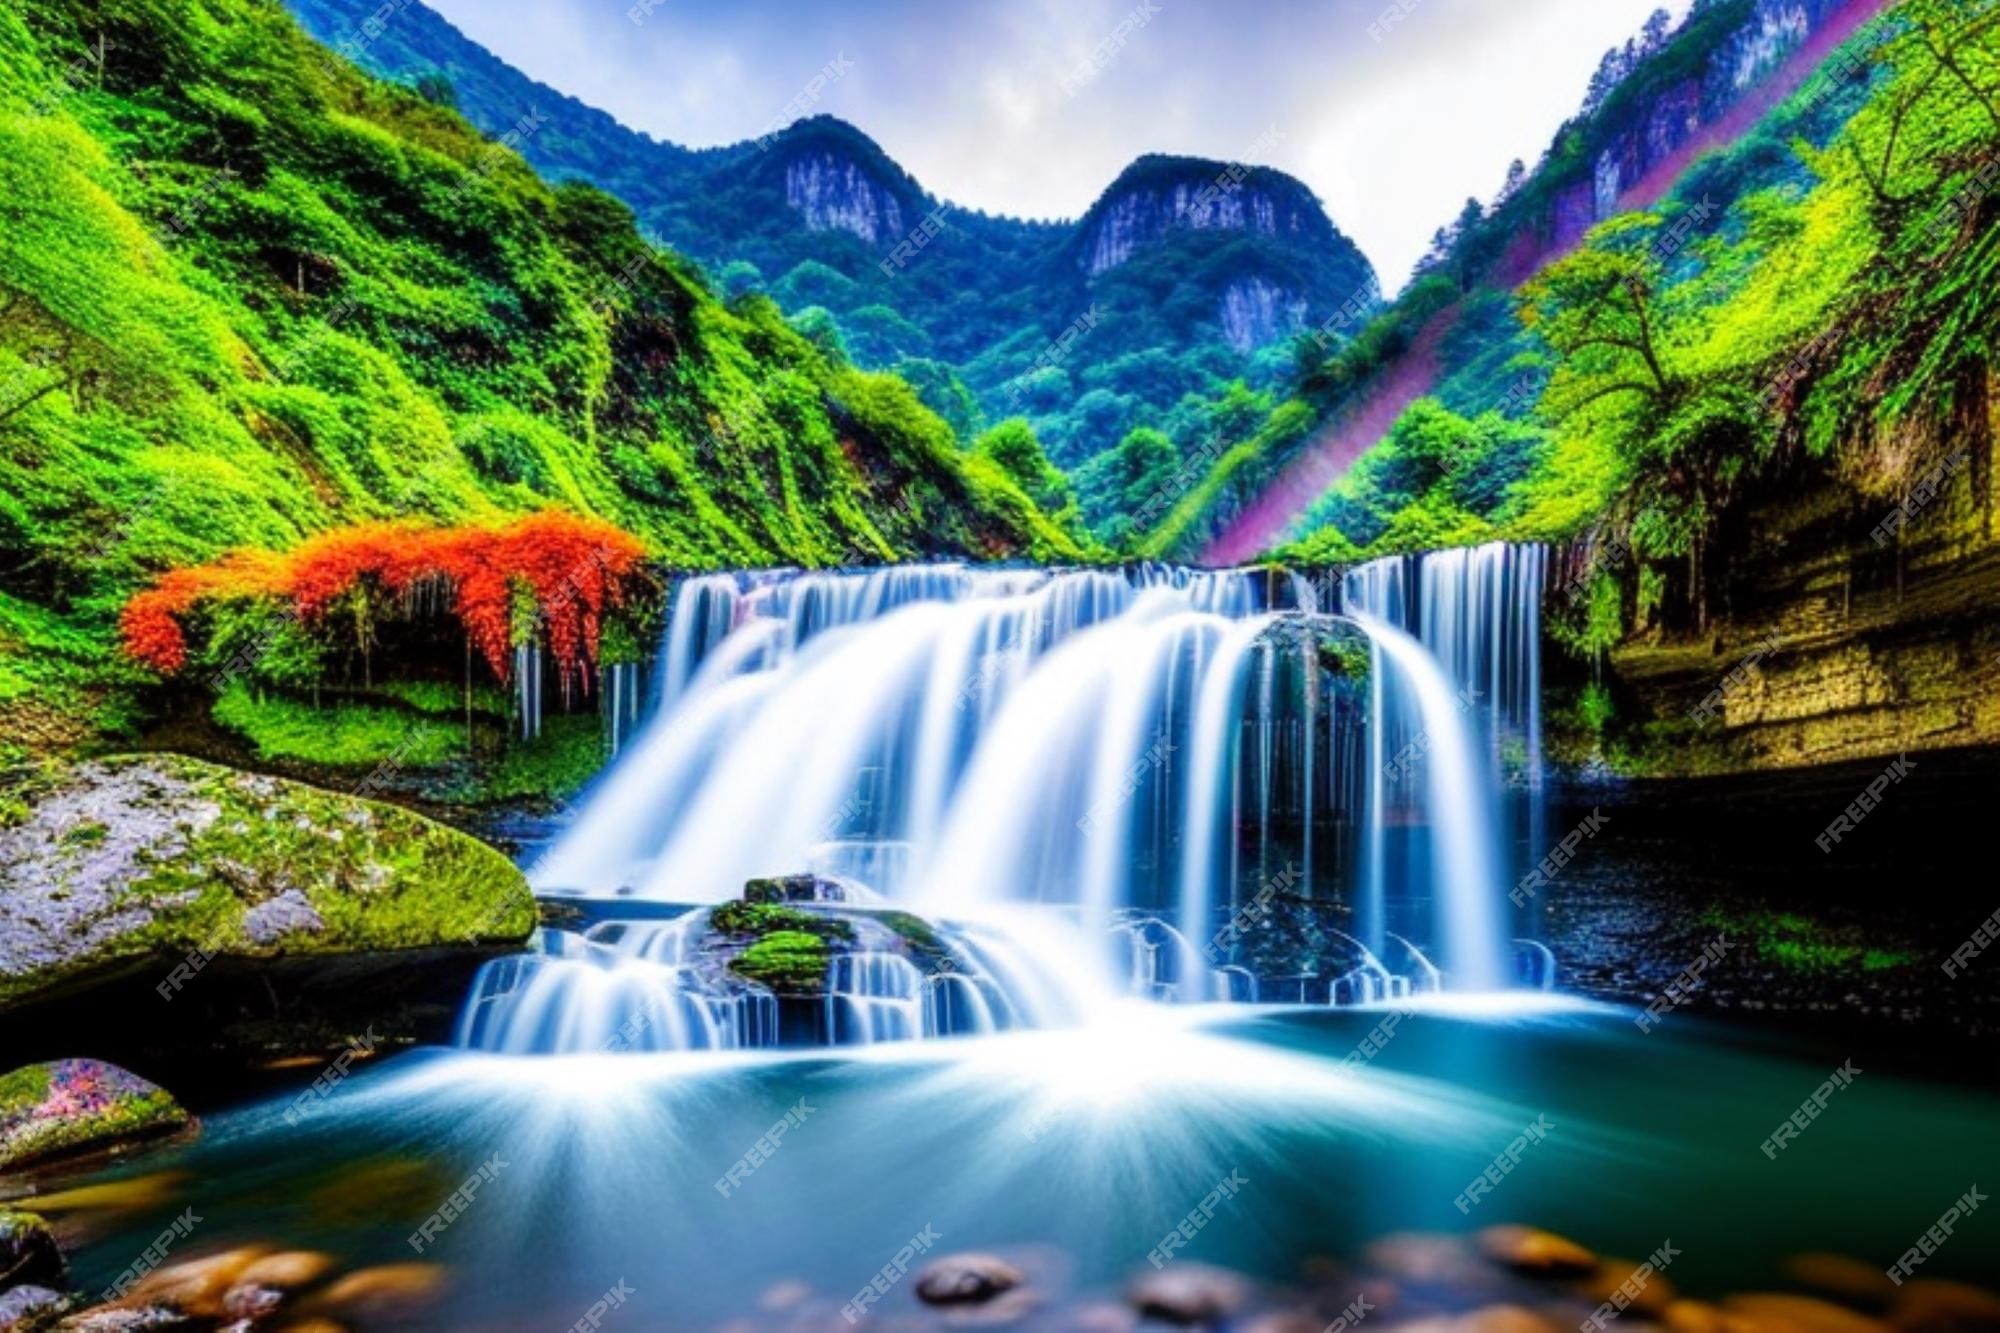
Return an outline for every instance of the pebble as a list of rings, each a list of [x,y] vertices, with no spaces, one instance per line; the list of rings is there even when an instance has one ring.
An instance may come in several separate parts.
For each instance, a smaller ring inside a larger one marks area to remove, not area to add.
[[[1019,1287],[1025,1280],[1025,1274],[993,1254],[970,1252],[944,1256],[927,1265],[917,1276],[915,1289],[919,1298],[931,1305],[951,1305],[982,1302]]]
[[[1249,1291],[1246,1281],[1235,1273],[1201,1264],[1176,1264],[1137,1279],[1127,1293],[1131,1304],[1144,1316],[1184,1325],[1209,1323],[1231,1316],[1243,1305]]]

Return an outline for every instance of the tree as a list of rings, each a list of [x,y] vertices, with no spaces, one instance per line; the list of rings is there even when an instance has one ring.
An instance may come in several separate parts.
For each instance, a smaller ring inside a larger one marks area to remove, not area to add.
[[[1515,196],[1526,182],[1528,173],[1524,160],[1517,158],[1510,163],[1503,186],[1494,203],[1495,212]]]
[[[974,454],[990,459],[1019,484],[1039,508],[1050,514],[1060,513],[1075,502],[1075,495],[1068,476],[1050,462],[1031,426],[1023,418],[1012,418],[987,431],[974,445]]]
[[[1642,30],[1642,49],[1645,54],[1650,55],[1664,48],[1671,33],[1672,21],[1670,13],[1665,8],[1658,8],[1649,16]]]

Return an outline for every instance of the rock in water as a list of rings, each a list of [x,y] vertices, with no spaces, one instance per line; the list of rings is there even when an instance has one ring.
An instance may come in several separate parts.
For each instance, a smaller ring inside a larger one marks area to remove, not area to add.
[[[0,1284],[35,1284],[59,1287],[66,1281],[66,1263],[53,1234],[42,1218],[34,1214],[0,1209]]]
[[[40,1327],[63,1306],[65,1298],[57,1291],[42,1286],[22,1285],[13,1287],[0,1294],[0,1333],[36,1328]]]
[[[925,1267],[916,1278],[916,1291],[920,1299],[934,1306],[983,1302],[1019,1286],[1026,1278],[1021,1271],[993,1254],[965,1253],[942,1257]]]
[[[1585,1247],[1553,1233],[1519,1225],[1502,1225],[1485,1228],[1478,1235],[1480,1249],[1492,1260],[1523,1274],[1546,1277],[1584,1277],[1595,1273],[1599,1266],[1597,1257]]]
[[[163,1089],[119,1067],[94,1060],[73,1059],[28,1066],[0,1077],[0,1172],[32,1161],[60,1155],[111,1148],[181,1128],[191,1123],[188,1113]]]
[[[25,1011],[42,1003],[62,1005],[62,1038],[126,1060],[240,1050],[330,1056],[329,1036],[379,1023],[396,1036],[398,1002],[452,1010],[472,972],[497,949],[523,943],[535,924],[535,907],[523,875],[505,856],[469,837],[395,806],[165,753],[80,762],[36,782],[22,816],[0,822],[0,1012],[16,1059],[64,1054]],[[436,1041],[442,1032],[406,1033]]]
[[[1243,1277],[1225,1270],[1198,1264],[1174,1264],[1134,1281],[1129,1293],[1130,1303],[1145,1317],[1183,1325],[1207,1324],[1229,1317],[1243,1305],[1249,1289]]]

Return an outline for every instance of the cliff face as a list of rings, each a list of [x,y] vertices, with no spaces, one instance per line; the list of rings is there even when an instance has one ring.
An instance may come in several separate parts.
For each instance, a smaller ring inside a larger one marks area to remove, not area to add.
[[[1083,221],[1081,251],[1085,270],[1092,277],[1119,266],[1175,228],[1198,231],[1236,231],[1272,238],[1283,237],[1299,243],[1329,243],[1337,236],[1315,199],[1300,183],[1271,171],[1242,172],[1222,163],[1186,161],[1169,175],[1155,175],[1143,160],[1109,189]]]
[[[784,169],[785,202],[800,215],[806,226],[813,231],[843,230],[872,245],[888,243],[906,234],[910,223],[895,193],[858,163],[826,149],[813,149],[786,162]]]
[[[1546,226],[1558,249],[1571,245],[1594,225],[1616,213],[1625,194],[1662,164],[1668,163],[1739,106],[1751,91],[1824,29],[1834,17],[1860,0],[1756,0],[1747,6],[1744,20],[1728,37],[1711,48],[1702,62],[1660,87],[1650,89],[1619,117],[1592,157],[1589,178],[1571,183],[1557,194]]]
[[[1716,564],[1722,570],[1718,618],[1709,637],[1636,635],[1611,654],[1612,682],[1669,741],[1653,750],[1650,766],[1663,773],[1788,768],[1954,747],[2000,745],[2000,512],[1990,477],[1990,446],[1968,438],[1945,453],[1950,473],[1927,504],[1918,487],[1899,537],[1879,530],[1897,509],[1894,500],[1861,505],[1832,483],[1753,506],[1742,514]],[[1690,721],[1690,713],[1721,690],[1717,718],[1704,724]]]

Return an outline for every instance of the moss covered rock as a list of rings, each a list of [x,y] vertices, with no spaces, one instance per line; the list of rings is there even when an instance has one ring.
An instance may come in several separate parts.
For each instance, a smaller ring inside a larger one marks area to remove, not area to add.
[[[0,828],[0,1009],[113,974],[152,967],[161,999],[170,1000],[212,961],[345,956],[404,950],[518,943],[534,926],[534,905],[524,878],[504,856],[470,838],[398,808],[270,777],[247,774],[172,755],[145,755],[85,762],[50,776]]]
[[[49,1157],[114,1148],[133,1141],[176,1131],[190,1124],[190,1116],[165,1090],[119,1067],[90,1059],[72,1059],[23,1067],[0,1077],[0,1172]],[[0,1261],[0,1270],[19,1260],[31,1270],[16,1275],[21,1281],[60,1282],[63,1261],[44,1225],[30,1214],[0,1212]]]

